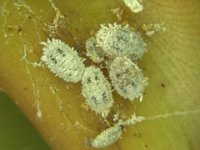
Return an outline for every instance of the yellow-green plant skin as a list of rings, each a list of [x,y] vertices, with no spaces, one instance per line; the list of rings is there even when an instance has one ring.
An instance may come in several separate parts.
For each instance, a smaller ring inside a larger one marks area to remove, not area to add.
[[[43,140],[41,136],[35,129],[28,119],[25,116],[13,102],[5,93],[1,92],[0,93],[0,119],[1,117],[0,126],[0,148],[6,150],[20,150],[24,149],[35,150],[33,149],[42,150],[50,150],[50,147],[48,147],[47,143]]]
[[[87,0],[55,0],[54,3],[56,7],[64,17],[61,27],[51,36],[59,38],[75,48],[82,55],[85,50],[84,46],[85,42],[91,35],[90,33],[98,28],[101,23],[117,22],[120,23],[127,23],[139,30],[142,24],[159,23],[164,23],[167,29],[165,33],[159,33],[152,37],[147,37],[143,34],[144,39],[148,46],[148,51],[139,63],[139,66],[144,70],[144,74],[149,78],[149,85],[145,91],[143,102],[136,101],[131,103],[114,93],[115,106],[112,108],[112,112],[120,112],[131,115],[136,107],[136,114],[146,116],[152,116],[173,113],[177,111],[188,112],[200,109],[200,96],[199,92],[200,86],[200,55],[199,51],[200,47],[200,0],[167,0],[169,1],[152,0],[144,1],[144,11],[138,14],[134,14],[125,6],[121,0],[103,0],[99,1]],[[93,149],[88,144],[89,140],[107,127],[101,117],[83,107],[84,98],[81,94],[81,85],[68,83],[56,77],[43,65],[39,67],[29,63],[39,61],[42,54],[42,48],[41,41],[46,41],[50,36],[48,25],[50,25],[56,16],[56,12],[48,0],[41,1],[37,0],[31,1],[26,0],[12,1],[1,0],[0,7],[0,86],[18,105],[40,132],[53,149],[58,150],[85,150]],[[199,113],[195,113],[190,115],[172,116],[167,118],[145,121],[134,126],[129,126],[123,134],[123,138],[116,143],[104,149],[108,150],[141,150],[145,149],[154,150],[199,150],[200,146],[199,142],[200,138],[200,126]],[[120,22],[116,16],[112,14],[111,9],[119,7],[123,10],[122,20]]]

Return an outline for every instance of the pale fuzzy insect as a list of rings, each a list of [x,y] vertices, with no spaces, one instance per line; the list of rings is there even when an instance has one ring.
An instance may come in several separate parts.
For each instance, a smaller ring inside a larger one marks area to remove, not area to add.
[[[68,82],[77,82],[81,80],[85,67],[82,60],[78,55],[76,51],[60,40],[56,39],[53,39],[49,40],[48,38],[47,42],[42,42],[42,45],[44,45],[43,50],[43,54],[41,58],[42,61],[45,62],[45,63],[49,69],[59,77]]]
[[[139,12],[143,11],[144,7],[143,9],[143,5],[142,2],[143,4],[142,0],[123,0],[125,4],[131,11],[135,13],[139,13]]]
[[[200,110],[198,109],[196,110],[189,111],[183,112],[177,111],[173,113],[159,114],[160,115],[146,117],[142,116],[136,116],[135,113],[128,119],[124,121],[120,120],[119,123],[118,123],[112,127],[110,127],[103,131],[98,135],[91,141],[91,146],[97,148],[103,148],[111,145],[118,141],[121,138],[123,129],[124,128],[127,126],[131,125],[135,125],[136,123],[140,123],[146,120],[154,120],[162,118],[166,118],[174,116],[183,116],[187,115],[196,114],[200,112]]]
[[[118,141],[121,137],[122,136],[122,132],[125,126],[132,125],[137,124],[135,123],[142,122],[144,119],[145,118],[141,116],[137,117],[134,114],[131,118],[125,121],[120,120],[119,122],[112,127],[110,127],[103,131],[98,135],[91,141],[91,146],[95,148],[103,148],[111,145]]]
[[[91,146],[95,148],[103,148],[111,145],[120,139],[122,134],[122,131],[124,127],[122,124],[118,124],[114,125],[114,126],[107,129],[103,131],[98,135],[91,141]]]
[[[100,62],[104,61],[104,53],[102,49],[98,46],[97,45],[96,39],[93,37],[89,38],[86,42],[86,47],[87,55],[92,61],[96,63],[100,63]]]
[[[101,47],[105,54],[108,58],[112,59],[118,56],[126,56],[132,60],[132,61],[136,61],[137,59],[141,58],[146,50],[146,45],[143,40],[139,34],[133,31],[129,25],[123,26],[115,23],[113,24],[108,24],[108,26],[101,25],[101,27],[98,31],[96,35],[96,41],[98,46]]]
[[[112,107],[113,103],[112,93],[110,84],[106,79],[100,69],[93,66],[89,66],[91,67],[86,67],[85,71],[82,78],[82,94],[85,98],[86,99],[86,103],[90,106],[92,110],[99,114],[101,114],[103,118],[107,117],[111,107]]]
[[[112,84],[116,90],[118,94],[122,96],[126,99],[128,99],[131,101],[133,101],[135,99],[140,97],[142,101],[142,98],[144,90],[148,83],[146,77],[144,77],[142,71],[136,64],[126,57],[116,57],[111,64],[109,72],[109,74]]]

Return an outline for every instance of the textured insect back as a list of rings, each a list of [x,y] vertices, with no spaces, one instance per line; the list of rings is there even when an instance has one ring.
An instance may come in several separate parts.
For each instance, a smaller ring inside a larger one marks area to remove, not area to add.
[[[114,126],[107,129],[103,131],[93,139],[91,143],[92,147],[99,148],[103,148],[111,145],[120,139],[121,137],[124,126],[120,124],[118,124],[114,125]]]
[[[119,120],[119,122],[112,127],[109,128],[103,131],[92,140],[91,143],[92,147],[99,148],[103,148],[111,145],[118,141],[121,138],[123,130],[126,126],[132,125],[136,125],[134,124],[139,123],[145,120],[146,118],[142,116],[136,116],[134,113],[130,118],[124,121],[123,120]]]
[[[98,46],[95,38],[93,37],[89,38],[86,42],[86,47],[87,55],[93,62],[98,63],[102,62],[104,59],[104,53],[102,49]]]
[[[111,91],[111,87],[109,83],[104,76],[100,69],[93,66],[89,66],[91,67],[86,67],[85,71],[82,78],[82,93],[83,95],[86,99],[86,103],[90,106],[92,110],[99,114],[100,114],[104,117],[106,117],[108,114],[110,110],[110,106],[111,108],[113,104],[112,92]]]
[[[114,58],[118,56],[126,56],[132,60],[132,61],[136,61],[137,59],[141,58],[146,50],[146,45],[143,40],[138,33],[134,32],[129,26],[130,25],[123,26],[115,23],[113,24],[108,24],[108,28],[107,26],[101,25],[101,27],[98,31],[96,35],[96,39],[97,43],[103,50],[108,58]]]
[[[126,57],[118,57],[116,58],[115,58],[110,67],[110,71],[109,73],[111,81],[118,94],[124,97],[126,99],[130,99],[128,100],[132,101],[136,98],[140,97],[140,99],[143,95],[144,90],[148,83],[147,82],[147,78],[143,76],[143,74],[139,67],[129,59]]]
[[[82,76],[85,69],[85,67],[82,60],[81,59],[78,55],[76,51],[60,40],[56,39],[49,40],[48,38],[47,42],[42,42],[43,46],[44,44],[43,50],[43,54],[41,58],[42,61],[45,62],[45,63],[49,69],[59,77],[68,82],[76,82],[80,81]]]

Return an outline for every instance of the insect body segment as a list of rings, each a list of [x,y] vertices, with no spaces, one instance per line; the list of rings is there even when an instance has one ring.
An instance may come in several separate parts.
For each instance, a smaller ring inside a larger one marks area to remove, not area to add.
[[[122,96],[126,99],[133,101],[135,98],[142,97],[144,90],[147,85],[147,78],[144,77],[142,72],[136,64],[126,57],[118,57],[114,59],[110,67],[110,73],[109,71],[111,81],[118,94]]]
[[[83,75],[82,82],[82,94],[86,99],[87,104],[91,107],[91,109],[105,117],[108,115],[110,107],[113,105],[113,100],[112,96],[111,87],[109,83],[104,76],[100,69],[93,66],[89,66],[91,67],[86,67],[85,71]]]
[[[85,67],[81,59],[78,55],[76,51],[60,40],[54,39],[41,43],[45,46],[43,49],[43,54],[41,58],[41,60],[45,62],[48,68],[59,77],[68,82],[76,82],[80,81],[83,73],[85,69]]]

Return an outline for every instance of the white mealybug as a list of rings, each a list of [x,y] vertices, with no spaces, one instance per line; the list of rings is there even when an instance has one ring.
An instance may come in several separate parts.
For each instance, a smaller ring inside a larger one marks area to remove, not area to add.
[[[99,47],[97,45],[96,39],[93,37],[89,38],[86,42],[86,45],[87,55],[93,62],[98,63],[102,62],[104,59],[104,54],[103,50]]]
[[[114,126],[107,129],[103,131],[98,135],[91,141],[91,146],[95,148],[101,148],[112,145],[114,143],[121,138],[122,132],[122,131],[124,127],[122,124],[118,124],[114,125]]]
[[[124,121],[120,120],[118,123],[111,127],[110,127],[103,131],[98,135],[91,141],[91,146],[95,148],[103,148],[109,146],[113,144],[121,138],[122,132],[125,127],[129,125],[133,125],[137,123],[141,122],[146,119],[142,116],[140,116],[136,117],[135,114],[129,119]]]
[[[143,11],[143,9],[142,0],[123,0],[125,4],[132,12],[137,13]]]
[[[135,61],[143,56],[143,55],[146,50],[146,45],[140,35],[132,30],[129,26],[130,25],[122,26],[115,23],[113,24],[108,24],[108,27],[103,25],[101,25],[101,27],[98,31],[96,35],[96,41],[98,46],[101,47],[107,57],[112,59],[118,56],[125,56],[129,58],[133,61]]]
[[[126,99],[128,99],[131,101],[135,100],[134,99],[139,97],[142,98],[144,90],[148,83],[147,82],[147,78],[143,76],[142,70],[134,63],[129,59],[126,57],[116,57],[111,64],[109,73],[112,84],[118,93],[118,94],[122,96]]]
[[[56,39],[49,40],[48,38],[47,42],[42,42],[43,46],[44,44],[43,53],[41,60],[46,64],[49,69],[59,77],[68,82],[77,82],[81,80],[85,67],[82,60],[81,59],[78,55],[76,51],[60,40]]]
[[[106,79],[100,69],[93,66],[89,66],[91,67],[86,67],[85,71],[82,78],[82,94],[86,99],[87,104],[91,107],[91,109],[97,113],[102,115],[102,117],[106,118],[110,110],[110,107],[112,107],[113,103],[112,93],[110,84]]]

